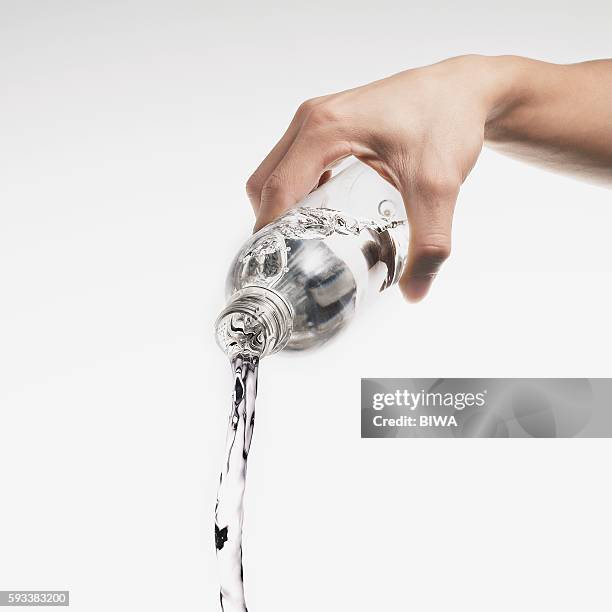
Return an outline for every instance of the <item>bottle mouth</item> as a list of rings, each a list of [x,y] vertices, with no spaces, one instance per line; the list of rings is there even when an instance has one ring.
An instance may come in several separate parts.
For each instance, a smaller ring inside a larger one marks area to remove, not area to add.
[[[219,315],[215,323],[215,332],[217,344],[231,359],[238,355],[262,357],[278,352],[286,345],[291,334],[293,313],[290,305],[277,291],[260,286],[247,286],[232,295],[228,304]]]

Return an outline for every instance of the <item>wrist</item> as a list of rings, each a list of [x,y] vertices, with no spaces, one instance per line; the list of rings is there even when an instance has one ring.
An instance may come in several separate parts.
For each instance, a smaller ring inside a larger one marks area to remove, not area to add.
[[[486,81],[486,97],[485,102],[487,127],[494,125],[496,121],[500,120],[524,101],[525,94],[524,83],[526,67],[524,58],[513,56],[488,56],[482,58],[482,71],[483,77]]]
[[[490,141],[503,140],[512,129],[513,119],[522,114],[522,110],[534,103],[534,90],[537,89],[533,83],[533,78],[532,70],[534,62],[526,58],[515,56],[497,56],[483,58],[485,62],[484,71],[489,82],[489,88],[486,109],[485,132],[485,140]]]
[[[529,60],[515,56],[499,56],[465,55],[449,59],[436,66],[445,68],[460,87],[469,86],[472,96],[473,111],[480,113],[486,130],[492,127],[521,103],[525,96],[525,78]]]

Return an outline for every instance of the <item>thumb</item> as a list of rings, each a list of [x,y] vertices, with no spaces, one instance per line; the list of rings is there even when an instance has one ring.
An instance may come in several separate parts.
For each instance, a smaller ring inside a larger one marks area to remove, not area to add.
[[[407,265],[400,282],[400,288],[407,301],[417,302],[424,298],[444,261],[449,257],[451,249],[451,240],[452,220],[459,187],[449,186],[429,186],[425,189],[410,189],[402,193],[406,206],[410,232],[409,248]]]

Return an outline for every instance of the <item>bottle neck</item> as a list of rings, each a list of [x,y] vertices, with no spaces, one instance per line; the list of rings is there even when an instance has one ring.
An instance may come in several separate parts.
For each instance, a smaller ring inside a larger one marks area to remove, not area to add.
[[[232,295],[228,304],[220,314],[215,324],[217,345],[232,359],[241,355],[261,358],[279,351],[287,344],[292,330],[292,308],[282,296],[274,290],[258,286],[248,286]]]

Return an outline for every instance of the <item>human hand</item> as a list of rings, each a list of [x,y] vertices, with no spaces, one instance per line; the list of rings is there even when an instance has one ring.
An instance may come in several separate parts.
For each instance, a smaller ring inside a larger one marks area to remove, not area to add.
[[[450,254],[452,218],[459,189],[474,165],[485,141],[505,153],[526,161],[612,186],[612,60],[599,60],[570,65],[558,65],[517,57],[462,56],[421,68],[409,70],[355,89],[310,100],[301,105],[284,135],[247,182],[247,191],[257,216],[256,229],[268,223],[329,178],[329,170],[341,159],[353,155],[374,169],[402,193],[410,228],[410,240],[407,267],[399,285],[408,300],[417,301],[424,297],[440,267]]]
[[[247,190],[257,216],[257,230],[292,206],[328,177],[330,168],[341,159],[353,155],[374,169],[400,191],[406,207],[411,236],[407,266],[400,285],[405,296],[413,302],[424,297],[441,264],[450,255],[452,217],[459,188],[474,165],[483,145],[485,124],[503,101],[503,74],[490,68],[493,58],[466,56],[419,69],[409,70],[359,88],[310,100],[301,105],[285,134],[248,181]]]

